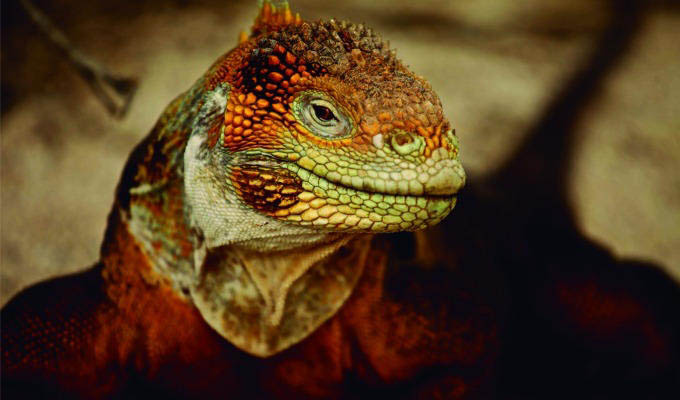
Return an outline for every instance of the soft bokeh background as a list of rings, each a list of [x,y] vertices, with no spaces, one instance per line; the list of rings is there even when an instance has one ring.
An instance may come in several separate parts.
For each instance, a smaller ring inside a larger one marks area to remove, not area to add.
[[[110,117],[79,76],[29,21],[17,2],[2,1],[2,71],[1,297],[2,305],[21,288],[45,278],[80,270],[95,262],[115,186],[129,151],[149,130],[167,103],[194,82],[218,56],[234,46],[239,31],[248,29],[256,12],[255,1],[196,1],[166,0],[127,2],[36,0],[35,4],[45,11],[79,48],[114,71],[138,78],[140,86],[128,113],[121,121]],[[367,23],[388,38],[402,60],[434,85],[461,139],[463,161],[472,177],[492,172],[514,149],[572,73],[587,59],[599,34],[611,23],[610,2],[597,0],[547,0],[367,1],[363,0],[327,1],[293,0],[292,8],[308,19],[333,17]],[[609,247],[617,255],[655,261],[680,280],[680,32],[680,8],[666,2],[648,2],[631,46],[608,76],[576,126],[577,147],[568,184],[570,200],[585,235]]]

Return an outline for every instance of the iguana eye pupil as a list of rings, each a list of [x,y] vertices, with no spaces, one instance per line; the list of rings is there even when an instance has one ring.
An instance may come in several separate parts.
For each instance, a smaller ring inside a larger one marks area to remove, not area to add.
[[[337,120],[337,119],[331,110],[327,107],[319,105],[314,104],[313,106],[314,112],[316,117],[322,121],[327,122],[333,120]]]
[[[334,101],[330,96],[318,91],[306,91],[298,94],[292,105],[293,114],[300,123],[311,133],[319,137],[330,140],[345,138],[351,135],[353,131],[353,122],[343,108]]]

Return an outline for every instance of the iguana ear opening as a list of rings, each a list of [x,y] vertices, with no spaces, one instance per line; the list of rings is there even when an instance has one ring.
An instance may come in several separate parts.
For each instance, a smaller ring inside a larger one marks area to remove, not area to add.
[[[287,0],[259,0],[259,13],[251,29],[251,37],[257,36],[260,33],[279,30],[283,27],[290,25],[298,25],[303,23],[299,13],[292,14]]]

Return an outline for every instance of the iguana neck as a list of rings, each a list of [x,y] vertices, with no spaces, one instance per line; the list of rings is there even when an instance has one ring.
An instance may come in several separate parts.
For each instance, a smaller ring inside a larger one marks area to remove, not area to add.
[[[231,161],[229,153],[213,151],[208,140],[210,129],[219,129],[229,94],[229,86],[225,84],[208,90],[202,78],[185,94],[170,104],[150,134],[133,152],[126,166],[119,186],[113,215],[117,216],[116,229],[126,229],[142,254],[147,265],[128,265],[124,267],[144,269],[147,283],[167,282],[177,296],[194,303],[208,323],[226,339],[249,353],[261,356],[274,354],[301,340],[337,311],[351,292],[361,272],[363,263],[354,261],[338,266],[328,258],[351,241],[351,235],[326,233],[306,227],[290,226],[261,214],[239,201],[235,194],[224,190],[218,182],[228,178],[226,169]],[[369,240],[358,240],[349,245],[351,258],[362,257],[367,252]],[[110,257],[104,245],[102,255],[105,265]],[[120,268],[120,257],[116,257],[116,268]]]

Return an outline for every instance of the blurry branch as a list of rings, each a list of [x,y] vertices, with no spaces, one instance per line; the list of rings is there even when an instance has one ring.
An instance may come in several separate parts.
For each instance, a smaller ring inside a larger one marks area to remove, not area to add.
[[[28,0],[21,0],[21,4],[32,20],[46,36],[49,41],[59,49],[90,87],[97,98],[114,118],[122,118],[126,113],[137,88],[137,82],[135,78],[117,76],[108,71],[104,66],[81,52],[50,20],[44,13],[37,8]]]

